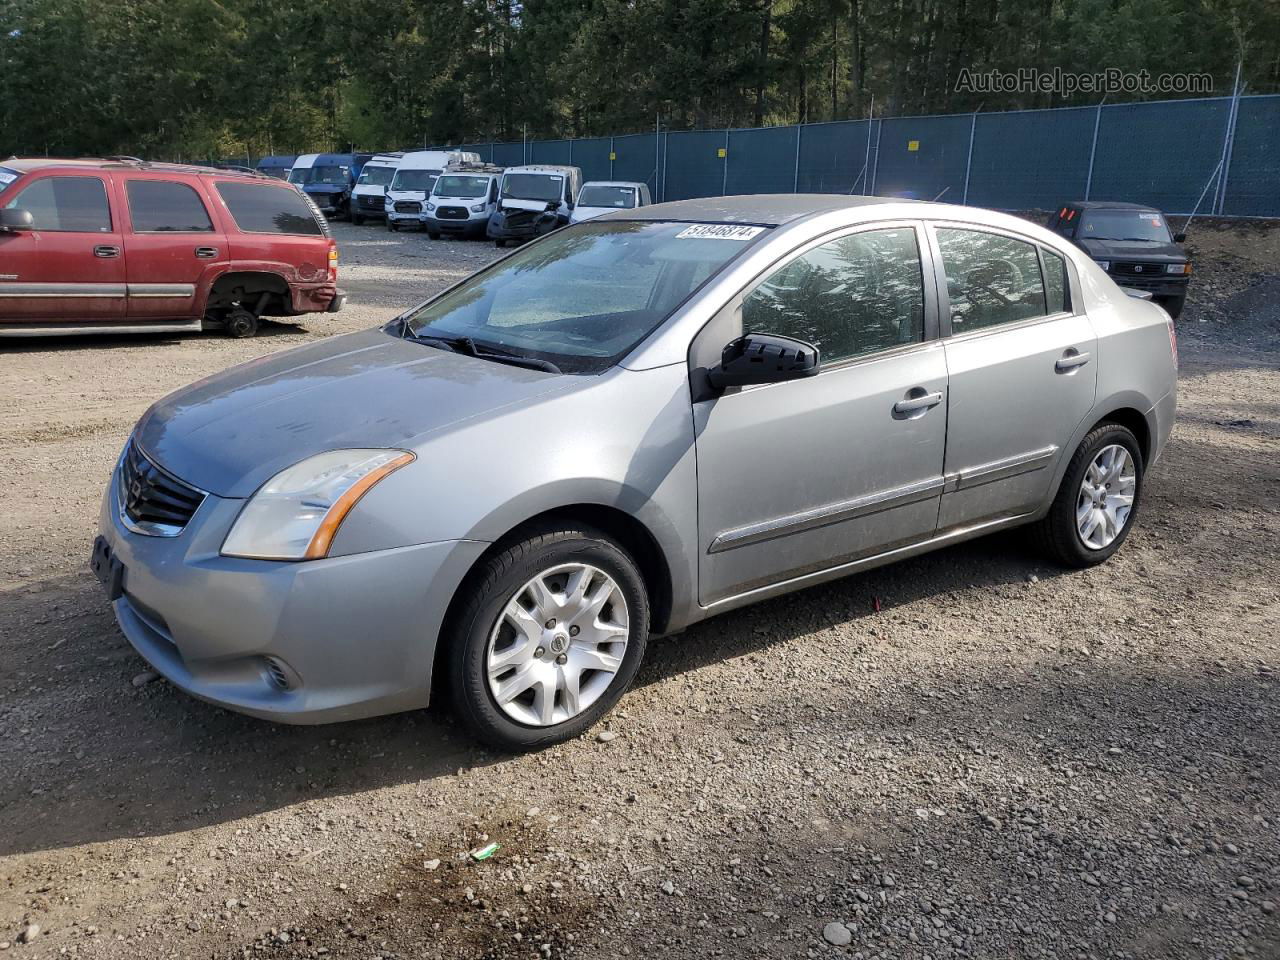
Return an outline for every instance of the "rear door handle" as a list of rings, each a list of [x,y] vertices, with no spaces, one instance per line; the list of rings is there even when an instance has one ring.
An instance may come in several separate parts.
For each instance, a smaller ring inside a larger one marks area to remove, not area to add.
[[[1090,359],[1090,353],[1086,352],[1077,352],[1067,351],[1060,359],[1055,362],[1055,372],[1060,373],[1069,373],[1088,363]]]
[[[212,259],[218,257],[218,249],[215,247],[202,246],[195,248],[195,257],[202,259]]]
[[[910,397],[898,402],[893,405],[893,412],[898,415],[907,415],[927,410],[941,403],[943,396],[942,392],[933,392],[914,397]]]
[[[119,246],[109,245],[98,245],[93,248],[94,256],[100,258],[114,258],[119,256],[120,250]]]

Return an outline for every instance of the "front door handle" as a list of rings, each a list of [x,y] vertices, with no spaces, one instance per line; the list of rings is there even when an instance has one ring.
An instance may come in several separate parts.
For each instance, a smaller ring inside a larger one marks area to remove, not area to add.
[[[202,259],[212,259],[218,257],[218,249],[215,247],[202,246],[195,248],[195,257]]]
[[[894,404],[893,411],[895,415],[906,416],[928,410],[942,402],[943,396],[942,392],[934,392],[915,396],[911,396]],[[917,391],[922,388],[913,388]]]
[[[1060,359],[1055,362],[1055,372],[1060,373],[1069,373],[1088,363],[1090,359],[1090,353],[1086,352],[1079,352],[1072,350],[1068,350]]]
[[[120,250],[119,246],[109,245],[98,245],[93,248],[94,256],[100,258],[114,258],[119,256]]]

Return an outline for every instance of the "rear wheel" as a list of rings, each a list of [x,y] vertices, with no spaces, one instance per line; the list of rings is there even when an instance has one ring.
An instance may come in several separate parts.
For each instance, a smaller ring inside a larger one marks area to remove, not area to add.
[[[247,338],[255,336],[258,330],[258,318],[250,311],[241,307],[236,307],[229,310],[224,320],[225,329],[228,335],[234,338]]]
[[[1086,567],[1104,562],[1119,549],[1136,520],[1141,498],[1145,467],[1140,446],[1134,434],[1127,428],[1115,423],[1103,423],[1084,438],[1071,460],[1049,513],[1039,524],[1037,533],[1043,547],[1052,557],[1067,566]]]
[[[596,723],[620,698],[634,678],[643,656],[649,629],[649,604],[642,578],[633,559],[603,533],[586,527],[547,527],[494,556],[464,586],[462,611],[454,618],[448,642],[448,677],[458,717],[478,739],[504,750],[533,750],[575,737]]]

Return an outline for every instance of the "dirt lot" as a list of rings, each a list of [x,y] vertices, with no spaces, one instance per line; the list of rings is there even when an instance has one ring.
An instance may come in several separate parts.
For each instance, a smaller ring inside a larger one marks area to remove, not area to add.
[[[146,676],[85,566],[103,485],[131,425],[155,397],[234,362],[376,323],[493,256],[492,248],[338,225],[350,311],[269,328],[257,339],[126,339],[0,345],[0,482],[0,948],[15,957],[622,957],[1280,957],[1280,916],[1280,228],[1205,225],[1194,234],[1195,298],[1181,324],[1180,422],[1166,456],[1151,473],[1142,520],[1120,555],[1099,569],[1069,573],[1044,564],[1015,534],[990,538],[721,617],[653,645],[637,685],[597,735],[532,756],[503,757],[474,748],[440,710],[325,728],[276,727],[201,704]],[[492,838],[503,848],[479,864],[465,853]]]

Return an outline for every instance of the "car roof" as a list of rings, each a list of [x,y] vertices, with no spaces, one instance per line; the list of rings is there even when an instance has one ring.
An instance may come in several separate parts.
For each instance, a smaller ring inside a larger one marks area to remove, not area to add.
[[[580,174],[580,167],[569,165],[539,164],[523,164],[518,166],[507,167],[505,172],[548,172],[565,174],[576,171]]]
[[[638,188],[645,185],[641,182],[631,181],[601,180],[592,180],[584,182],[583,187],[590,186],[608,186]]]
[[[1062,205],[1080,210],[1103,209],[1160,212],[1157,208],[1136,203],[1116,201],[1074,201]]]
[[[145,161],[134,158],[117,157],[107,158],[18,158],[14,157],[0,162],[2,166],[25,173],[49,169],[95,170],[135,170],[141,172],[150,172],[195,175],[214,175],[260,179],[271,179],[251,169],[233,169],[187,164]]]
[[[903,199],[848,195],[808,194],[765,194],[757,195],[717,197],[666,202],[625,211],[627,219],[728,222],[738,222],[776,226],[820,213],[883,204],[920,203]]]

